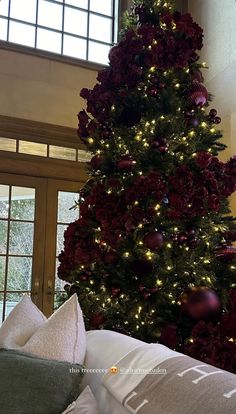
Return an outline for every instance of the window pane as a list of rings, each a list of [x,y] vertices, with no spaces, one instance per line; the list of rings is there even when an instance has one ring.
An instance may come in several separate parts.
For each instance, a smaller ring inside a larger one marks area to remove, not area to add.
[[[88,162],[90,161],[92,156],[90,152],[83,150],[78,150],[78,161],[83,162]]]
[[[109,43],[112,41],[111,34],[111,19],[105,18],[98,16],[94,15],[90,15],[89,36],[90,38],[98,40]]]
[[[12,219],[32,221],[34,220],[35,206],[35,189],[31,188],[19,187],[12,187],[12,191],[11,212],[11,217]]]
[[[0,39],[6,41],[7,39],[7,20],[5,19],[0,18]]]
[[[5,270],[6,258],[4,256],[0,256],[0,290],[4,290],[5,274]],[[1,320],[1,314],[0,316],[0,322]]]
[[[110,15],[112,15],[112,0],[101,0],[103,1],[95,0],[90,0],[90,10],[103,14]]]
[[[49,150],[49,155],[51,158],[55,158],[67,160],[76,161],[76,150],[73,148],[69,148],[56,146],[50,145]]]
[[[64,287],[66,283],[66,282],[58,278],[57,275],[59,265],[59,261],[60,260],[56,259],[56,263],[55,280],[55,290],[58,291],[64,291]]]
[[[38,17],[38,24],[44,26],[60,30],[62,30],[62,5],[60,5],[43,0],[39,0]]]
[[[81,40],[83,39],[77,38],[72,36],[64,35],[64,39],[63,52],[64,55],[75,57],[75,58],[86,59],[86,47],[87,45],[86,40]]]
[[[64,31],[66,32],[76,34],[82,36],[86,36],[87,34],[87,19],[88,13],[74,9],[67,7],[65,7],[65,12]]]
[[[44,156],[46,157],[47,155],[47,144],[36,143],[25,141],[19,141],[19,152],[21,153],[33,155]]]
[[[108,55],[110,48],[110,46],[101,45],[101,44],[91,41],[89,43],[89,60],[92,61],[103,64],[107,64],[108,62]]]
[[[81,8],[87,9],[88,5],[88,0],[65,0],[65,3],[71,5]]]
[[[11,222],[10,225],[10,233],[9,252],[10,254],[23,255],[32,255],[33,249],[33,243],[34,225],[33,223]]]
[[[7,238],[8,222],[4,220],[0,220],[0,254],[6,254],[7,242]]]
[[[54,295],[54,310],[58,309],[65,301],[66,299],[67,301],[68,297],[66,293],[59,293],[59,292]]]
[[[17,23],[17,22],[10,21],[9,40],[11,42],[20,44],[32,47],[34,47],[35,39],[35,28],[26,24]]]
[[[9,0],[1,0],[0,3],[0,14],[4,16],[8,16],[8,10],[9,4]]]
[[[22,298],[25,293],[8,293],[6,299],[7,299],[6,304],[6,310],[5,319],[17,304]]]
[[[8,267],[7,290],[30,290],[31,288],[31,282],[32,264],[32,260],[31,258],[13,257],[9,257]]]
[[[0,218],[6,218],[8,217],[9,209],[9,186],[5,185],[0,185]]]
[[[57,257],[60,254],[63,249],[64,237],[64,233],[67,227],[67,225],[57,225]]]
[[[11,0],[11,4],[10,17],[20,20],[29,22],[34,23],[35,23],[36,19],[36,0]]]
[[[75,203],[79,198],[79,194],[77,193],[65,192],[59,191],[58,194],[58,217],[57,221],[60,223],[69,223],[78,219],[79,217],[79,210],[77,209],[71,209],[75,204]]]
[[[42,29],[38,29],[37,34],[37,47],[40,49],[49,51],[57,53],[61,53],[61,34],[57,33],[47,30]]]
[[[3,151],[11,151],[15,152],[16,150],[16,141],[15,139],[0,137],[0,150]],[[1,31],[1,26],[0,27],[0,33]],[[0,25],[1,25],[1,21],[0,20]]]

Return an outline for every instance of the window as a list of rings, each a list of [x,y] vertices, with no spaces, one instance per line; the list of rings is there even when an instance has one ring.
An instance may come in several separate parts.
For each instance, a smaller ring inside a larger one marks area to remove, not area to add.
[[[0,40],[7,41],[63,55],[104,64],[108,63],[108,52],[113,43],[116,42],[117,32],[118,0],[0,0]]]

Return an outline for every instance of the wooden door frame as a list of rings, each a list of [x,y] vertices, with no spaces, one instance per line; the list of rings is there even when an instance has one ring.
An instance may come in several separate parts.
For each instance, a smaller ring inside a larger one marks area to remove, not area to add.
[[[36,177],[31,177],[23,175],[19,175],[4,173],[0,173],[0,183],[4,185],[24,187],[35,188],[35,206],[34,229],[33,249],[32,256],[32,268],[31,291],[31,296],[34,303],[40,308],[42,308],[42,302],[43,284],[42,277],[44,266],[44,251],[46,223],[46,218],[45,204],[43,195],[46,190],[46,184],[45,179],[40,178]]]
[[[73,181],[59,180],[49,179],[47,183],[47,207],[46,222],[47,234],[45,242],[45,251],[44,284],[43,293],[44,291],[43,300],[43,312],[47,317],[51,315],[53,308],[56,267],[56,248],[57,226],[58,198],[58,191],[73,192],[78,192],[84,183],[81,181]]]

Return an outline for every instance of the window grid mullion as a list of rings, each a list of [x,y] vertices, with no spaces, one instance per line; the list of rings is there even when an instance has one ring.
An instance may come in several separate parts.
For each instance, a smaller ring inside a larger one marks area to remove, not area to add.
[[[35,34],[35,48],[37,48],[37,44],[38,28],[38,21],[39,5],[39,0],[37,0],[36,7],[36,19]]]
[[[10,20],[11,4],[11,0],[9,0],[8,11],[8,17],[7,32],[7,41],[9,41],[9,36],[10,24]]]
[[[86,60],[89,60],[89,30],[90,14],[90,0],[88,0],[88,10],[87,25],[87,33],[86,48]]]
[[[63,0],[62,11],[62,30],[61,45],[61,53],[63,56],[64,44],[64,32],[65,16],[65,0]]]

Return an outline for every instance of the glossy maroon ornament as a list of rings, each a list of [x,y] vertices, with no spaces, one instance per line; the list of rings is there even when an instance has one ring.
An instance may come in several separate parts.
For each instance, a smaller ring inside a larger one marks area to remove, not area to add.
[[[195,83],[191,86],[191,88],[186,92],[187,103],[190,107],[197,106],[201,107],[205,105],[207,102],[208,98],[209,98],[207,89],[201,84]]]
[[[216,254],[217,259],[222,260],[220,261],[226,262],[230,261],[236,258],[236,248],[232,246],[225,246],[227,247],[222,247],[224,248],[217,249]]]
[[[146,292],[144,293],[143,294],[143,298],[146,300],[150,298],[151,294],[150,292]]]
[[[185,244],[183,243],[187,242],[188,238],[186,234],[180,234],[178,237],[178,242],[181,244]]]
[[[103,314],[100,312],[96,312],[91,315],[89,322],[90,327],[94,329],[98,329],[105,321],[105,319],[104,314]]]
[[[132,264],[132,268],[136,276],[141,277],[145,277],[149,275],[153,270],[153,266],[150,260],[144,259],[146,258],[142,258],[140,259],[136,259]]]
[[[221,122],[221,118],[217,116],[214,118],[214,123],[216,124],[220,124]]]
[[[131,171],[133,168],[136,162],[132,157],[128,155],[123,155],[117,162],[117,168],[122,171]]]
[[[158,148],[160,153],[167,153],[169,149],[170,148],[166,145],[167,146],[159,146],[159,148]]]
[[[209,115],[211,118],[215,118],[217,114],[217,110],[213,108],[213,109],[210,110]]]
[[[117,263],[119,259],[119,255],[114,251],[110,251],[105,254],[103,259],[104,263],[109,264],[115,264]]]
[[[96,170],[99,170],[101,167],[103,163],[103,161],[102,157],[98,155],[94,155],[91,160],[90,163],[91,167]]]
[[[120,295],[121,291],[121,289],[120,288],[112,287],[111,292],[112,292],[112,296],[114,297],[118,297]]]
[[[199,120],[196,118],[192,118],[189,120],[189,124],[190,124],[195,127],[197,127],[199,124]]]
[[[182,295],[181,302],[181,310],[185,313],[191,318],[195,320],[205,320],[212,321],[216,320],[219,316],[221,312],[221,303],[219,298],[215,291],[205,287],[194,287],[189,289]]]
[[[152,97],[156,97],[158,94],[158,89],[155,87],[151,87],[147,89],[147,94]]]
[[[193,70],[192,70],[190,75],[193,82],[202,83],[204,82],[204,79],[202,73],[199,69],[195,69]]]
[[[160,232],[156,231],[151,231],[153,232],[147,233],[144,237],[143,242],[145,247],[149,248],[150,250],[155,251],[159,249],[163,246],[163,236]]]

